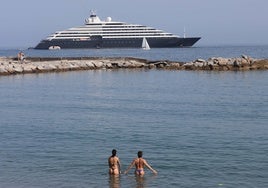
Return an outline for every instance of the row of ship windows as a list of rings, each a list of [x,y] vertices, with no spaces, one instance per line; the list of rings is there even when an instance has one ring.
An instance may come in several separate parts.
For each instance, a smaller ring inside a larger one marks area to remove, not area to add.
[[[160,30],[149,28],[101,28],[103,27],[96,28],[92,28],[84,27],[82,28],[73,28],[69,30],[77,31],[90,30],[94,30],[109,31],[127,31],[125,32],[130,31],[158,31],[158,32],[162,30]]]
[[[156,33],[165,34],[168,32],[154,31],[132,31],[116,30],[117,31],[109,30],[92,30],[94,31],[90,30],[91,31],[87,30],[83,30],[79,31],[67,31],[55,32],[55,34],[80,34],[89,33],[87,34],[92,33],[131,33],[129,34],[135,33],[133,34],[138,33]]]
[[[164,36],[162,37],[167,36],[169,35],[102,35],[101,36],[108,37],[128,37],[132,36],[130,37],[135,36],[148,36],[146,37],[151,36],[155,36],[153,37],[158,36]],[[70,38],[75,37],[79,37],[77,38],[82,37],[80,38],[84,37],[88,37],[89,38],[93,36],[83,35],[77,35],[73,36],[69,35],[62,35],[54,37],[57,38],[72,37]],[[99,36],[101,35],[94,35],[93,37],[95,36]]]
[[[106,23],[105,25],[124,25],[124,23]],[[85,24],[88,25],[104,25],[102,23],[91,23],[89,24]]]
[[[137,39],[136,41],[134,40],[125,40],[123,41],[119,40],[121,41],[118,40],[112,39],[108,41],[106,39],[105,43],[108,44],[133,44],[137,43]],[[72,40],[75,41],[79,41],[81,40],[75,39]]]
[[[130,25],[124,24],[117,24],[110,26],[106,24],[102,25],[104,24],[93,24],[95,25],[90,24],[88,25],[78,26],[81,27],[97,27],[95,26],[99,27],[99,26],[103,27],[112,28],[121,27],[138,28],[145,27],[150,28],[150,26],[139,25],[131,24],[133,25],[128,24]]]
[[[140,38],[133,38],[126,40],[122,40],[122,38],[106,38],[105,41],[105,43],[134,43],[143,39]],[[56,39],[59,40],[65,40],[80,41],[87,41],[89,40],[85,40],[77,38],[63,38],[61,39]],[[95,40],[100,41],[104,40],[101,38],[93,38],[95,39],[90,39],[90,41],[94,41]],[[55,38],[54,40],[56,40]]]
[[[67,36],[72,35],[77,36],[81,36],[98,35],[108,35],[119,36],[117,35],[126,36],[131,36],[135,35],[134,36],[146,35],[163,36],[170,36],[173,34],[167,33],[155,33],[157,32],[153,33],[151,32],[135,33],[123,33],[117,32],[119,33],[109,32],[102,32],[86,33],[73,33],[69,32],[71,33],[63,33],[59,34],[59,33],[51,36]]]
[[[119,24],[94,24],[90,23],[92,24],[86,24],[86,27],[94,26],[92,27],[99,26],[109,28],[124,27],[133,28],[142,27],[146,27],[148,26],[140,25],[136,25],[132,24],[134,25]],[[85,26],[80,26],[83,27]]]
[[[159,29],[149,28],[128,28],[122,27],[114,28],[98,27],[82,27],[80,28],[72,28],[69,30],[79,30],[77,31],[84,30],[107,30],[107,31],[111,30],[111,31],[115,30],[118,31],[116,30],[127,31],[160,31]]]
[[[108,44],[119,44],[117,43],[124,44],[133,44],[138,42],[140,41],[134,40],[118,40],[113,39],[109,40],[105,40],[105,43]]]
[[[141,35],[150,36],[171,36],[171,34],[160,34],[148,33],[132,34],[120,34],[108,33],[102,34],[104,33],[94,33],[94,35],[90,34],[73,34],[70,33],[66,34],[56,35],[56,37],[71,36],[82,37],[86,37],[99,35],[104,36],[143,36]],[[53,35],[52,36],[53,38]]]
[[[128,40],[122,41],[117,40],[119,39],[109,39],[109,41],[107,40],[104,42],[109,43],[120,43],[118,42],[123,43],[135,43],[135,40],[130,40],[126,41]],[[82,40],[76,39],[71,39],[74,41],[80,41]],[[137,39],[139,38],[135,38],[133,39]]]
[[[86,30],[70,30],[58,32],[55,33],[74,33],[89,32],[111,32],[118,33],[116,32],[131,33],[166,33],[160,30],[101,30],[103,29],[90,30],[84,29]]]

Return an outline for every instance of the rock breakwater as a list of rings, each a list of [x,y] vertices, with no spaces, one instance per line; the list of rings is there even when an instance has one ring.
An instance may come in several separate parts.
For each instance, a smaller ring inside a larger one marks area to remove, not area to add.
[[[190,62],[177,62],[166,60],[154,61],[150,61],[145,59],[133,58],[129,57],[121,58],[111,58],[93,57],[71,58],[54,58],[28,57],[22,62],[17,60],[17,58],[5,57],[0,57],[0,75],[24,74],[29,73],[59,72],[64,71],[85,70],[108,69],[163,69],[186,70],[229,71],[238,71],[261,70],[268,70],[268,59],[254,59],[247,56],[243,55],[238,58],[224,58],[220,57],[216,58],[214,57],[207,60],[200,59]]]

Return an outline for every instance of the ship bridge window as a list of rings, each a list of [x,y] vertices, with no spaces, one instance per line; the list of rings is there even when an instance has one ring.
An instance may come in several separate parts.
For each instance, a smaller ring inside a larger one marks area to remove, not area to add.
[[[123,23],[107,23],[104,25],[123,25]]]
[[[86,25],[96,25],[101,26],[103,24],[97,23],[91,23]]]

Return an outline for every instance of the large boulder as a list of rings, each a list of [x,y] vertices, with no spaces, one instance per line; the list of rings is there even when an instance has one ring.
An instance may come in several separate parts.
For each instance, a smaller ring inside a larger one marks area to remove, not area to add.
[[[14,66],[14,73],[23,73],[23,69],[22,65],[18,65]]]
[[[88,68],[92,69],[95,68],[94,64],[92,62],[88,61],[86,61],[85,64],[86,64]]]
[[[96,60],[98,61],[94,61],[93,63],[96,68],[101,68],[105,65],[104,64],[102,61]]]
[[[23,66],[23,72],[26,73],[31,73],[36,71],[37,68],[38,67],[32,64],[27,64]]]

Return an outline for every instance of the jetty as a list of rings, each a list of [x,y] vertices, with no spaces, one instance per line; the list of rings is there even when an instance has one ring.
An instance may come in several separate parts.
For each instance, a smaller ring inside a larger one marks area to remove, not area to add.
[[[23,60],[13,57],[0,57],[0,75],[11,75],[18,74],[39,73],[54,72],[71,71],[86,70],[109,69],[165,69],[171,70],[212,71],[240,71],[263,70],[268,70],[268,59],[255,59],[245,55],[240,56],[242,57],[231,58],[213,57],[206,60],[202,59],[197,59],[191,62],[179,62],[166,60],[152,61],[144,59],[129,57],[72,57],[58,58],[36,57],[28,57]]]

